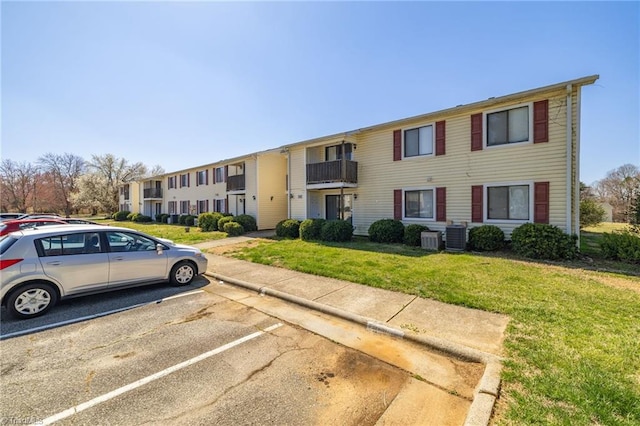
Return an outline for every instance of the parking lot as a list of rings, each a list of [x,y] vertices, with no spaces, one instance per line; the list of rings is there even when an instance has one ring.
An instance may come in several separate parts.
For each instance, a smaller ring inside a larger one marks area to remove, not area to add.
[[[427,386],[411,377],[410,373],[373,357],[224,297],[224,293],[237,290],[200,278],[193,286],[178,289],[162,285],[67,301],[43,318],[19,322],[3,319],[1,416],[4,423],[115,424],[374,424],[382,419],[400,392]],[[352,337],[366,341],[366,330],[361,330]],[[469,401],[462,400],[462,420]],[[293,316],[309,315],[305,312],[293,313],[297,308],[291,306]],[[38,332],[33,327],[49,328]]]

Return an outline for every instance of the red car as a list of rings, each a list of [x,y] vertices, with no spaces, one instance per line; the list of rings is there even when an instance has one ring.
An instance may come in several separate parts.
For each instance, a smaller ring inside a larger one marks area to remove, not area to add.
[[[0,222],[0,236],[6,235],[6,234],[24,229],[38,226],[55,225],[64,225],[69,223],[60,220],[49,218],[44,219],[29,219],[11,220],[7,220]]]

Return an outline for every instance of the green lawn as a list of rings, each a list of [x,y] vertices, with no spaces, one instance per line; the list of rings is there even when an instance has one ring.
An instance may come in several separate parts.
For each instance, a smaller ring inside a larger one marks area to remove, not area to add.
[[[206,241],[226,238],[227,234],[223,232],[202,232],[200,228],[196,227],[186,227],[183,225],[177,225],[161,224],[153,222],[149,223],[138,223],[127,221],[101,220],[91,219],[98,223],[129,228],[137,230],[157,237],[169,239],[177,243],[186,244],[193,244]],[[189,228],[189,232],[185,232],[185,228]]]
[[[494,420],[498,424],[565,424],[640,425],[640,278],[628,274],[599,272],[581,269],[579,263],[549,264],[531,262],[495,255],[431,253],[398,245],[382,245],[364,241],[340,244],[327,244],[289,240],[263,242],[256,246],[243,248],[227,254],[246,260],[326,276],[484,310],[506,314],[512,318],[506,333],[505,348],[507,360],[503,372],[503,385]]]

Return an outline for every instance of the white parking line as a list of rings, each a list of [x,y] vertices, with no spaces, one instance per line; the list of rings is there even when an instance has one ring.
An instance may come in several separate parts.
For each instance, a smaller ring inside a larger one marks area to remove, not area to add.
[[[119,388],[88,401],[63,411],[33,424],[33,426],[38,425],[48,425],[66,418],[132,390],[184,368],[225,351],[276,329],[282,326],[280,322],[260,331],[256,332],[212,350],[156,373]]]
[[[2,335],[0,335],[0,340],[11,338],[33,333],[80,322],[105,316],[152,304],[158,304],[169,300],[204,292],[204,290],[194,290],[194,291],[183,293],[149,302],[137,304],[100,313],[68,320],[19,331]]]

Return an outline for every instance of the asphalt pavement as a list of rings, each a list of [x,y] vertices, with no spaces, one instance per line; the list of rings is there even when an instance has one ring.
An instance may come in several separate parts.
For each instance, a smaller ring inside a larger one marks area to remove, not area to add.
[[[472,402],[464,425],[488,425],[499,390],[504,331],[509,320],[507,316],[448,304],[411,295],[375,288],[340,280],[308,274],[276,267],[262,265],[223,256],[207,253],[209,263],[207,275],[220,281],[254,291],[261,295],[273,297],[359,324],[372,331],[382,333],[423,345],[428,350],[446,354],[450,357],[485,364],[484,373],[475,390]],[[209,248],[240,243],[272,235],[268,231],[196,244],[205,251]]]

